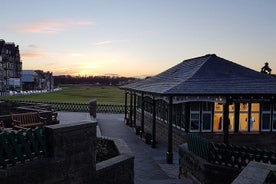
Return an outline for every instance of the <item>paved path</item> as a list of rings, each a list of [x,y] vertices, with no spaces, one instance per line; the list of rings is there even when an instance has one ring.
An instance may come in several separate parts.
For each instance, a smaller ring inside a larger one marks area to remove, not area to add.
[[[148,145],[143,142],[140,137],[136,135],[133,129],[125,125],[123,119],[124,116],[121,114],[97,114],[98,123],[102,136],[112,137],[116,138],[120,138],[124,140],[128,145],[134,154],[135,158],[134,162],[135,178],[135,184],[177,184],[184,183],[191,184],[192,182],[187,179],[178,180],[178,154],[174,153],[174,164],[166,164],[166,145],[157,144],[157,147],[153,149]],[[61,123],[67,123],[90,119],[90,117],[88,113],[59,112],[58,116]]]

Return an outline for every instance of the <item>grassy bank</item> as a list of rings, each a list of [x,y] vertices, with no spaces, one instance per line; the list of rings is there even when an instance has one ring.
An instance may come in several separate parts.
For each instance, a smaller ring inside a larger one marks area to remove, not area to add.
[[[87,103],[90,99],[94,98],[97,99],[97,103],[100,104],[124,104],[124,92],[117,87],[111,86],[85,86],[75,85],[71,85],[69,86],[65,86],[64,85],[63,90],[60,91],[43,94],[34,94],[18,96],[2,97],[1,98],[1,99],[22,100],[26,101],[43,102],[61,102],[82,103]]]

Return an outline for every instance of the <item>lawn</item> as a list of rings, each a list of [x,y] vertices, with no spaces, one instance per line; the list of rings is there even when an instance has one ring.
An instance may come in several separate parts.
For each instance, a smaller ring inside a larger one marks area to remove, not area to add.
[[[82,103],[88,103],[90,99],[94,99],[93,98],[97,99],[97,103],[100,104],[124,104],[124,91],[119,89],[118,87],[112,86],[88,86],[72,85],[70,86],[65,86],[64,85],[63,90],[60,91],[43,94],[36,94],[17,96],[5,97],[1,97],[2,101],[3,99],[18,100],[28,101],[41,102],[61,102]]]

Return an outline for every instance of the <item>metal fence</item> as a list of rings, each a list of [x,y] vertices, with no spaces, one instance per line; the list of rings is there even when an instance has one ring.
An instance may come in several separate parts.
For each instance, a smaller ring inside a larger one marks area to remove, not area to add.
[[[19,102],[38,103],[39,104],[48,104],[52,105],[52,108],[57,111],[61,111],[76,112],[89,112],[89,104],[87,103],[71,103],[53,102],[41,102],[23,101],[16,101]],[[96,111],[98,113],[124,113],[125,109],[125,105],[117,104],[97,104]],[[129,105],[128,108],[129,110]]]
[[[197,155],[206,160],[209,160],[210,146],[210,142],[207,140],[199,136],[194,134],[195,133],[189,133],[188,136],[188,149]]]
[[[209,141],[199,136],[194,133],[188,133],[188,149],[195,154],[208,161],[211,163],[240,169],[245,167],[250,161],[253,161],[267,163],[275,165],[276,163],[276,151],[270,150],[263,150],[256,148],[252,147],[240,146],[230,144],[218,143],[209,142]]]
[[[253,161],[267,163],[275,165],[276,163],[276,151],[258,149],[258,148],[242,146],[238,146],[229,144],[217,143],[212,143],[209,155],[209,162],[230,167],[239,168],[243,168],[251,161]]]
[[[16,165],[16,164],[20,163],[24,163],[28,161],[32,161],[34,159],[42,157],[47,157],[48,153],[45,141],[44,133],[44,129],[42,128],[37,128],[35,129],[29,129],[25,131],[19,130],[21,131],[5,130],[6,129],[1,130],[0,137],[0,168],[5,168]]]

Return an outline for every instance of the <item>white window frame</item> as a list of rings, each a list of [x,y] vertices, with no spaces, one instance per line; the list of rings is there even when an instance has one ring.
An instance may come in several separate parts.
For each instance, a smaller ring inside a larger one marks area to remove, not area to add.
[[[190,125],[190,129],[189,127],[190,131],[191,132],[200,132],[200,125],[201,127],[200,122],[201,124],[200,110],[198,111],[190,111],[190,123],[189,121]],[[199,118],[198,119],[198,129],[191,129],[191,124],[193,119],[192,118],[192,114],[197,114]]]

